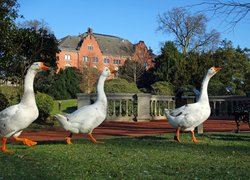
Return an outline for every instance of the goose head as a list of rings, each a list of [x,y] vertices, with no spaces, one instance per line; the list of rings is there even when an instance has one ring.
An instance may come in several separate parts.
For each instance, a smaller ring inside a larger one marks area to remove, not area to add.
[[[222,69],[219,67],[214,66],[210,68],[207,73],[207,76],[211,78],[213,76]]]
[[[103,76],[107,78],[109,77],[116,72],[118,71],[115,69],[109,69],[108,67],[104,67],[103,72],[102,70],[101,76]]]
[[[35,62],[31,65],[30,69],[31,69],[38,72],[42,70],[46,70],[50,68],[43,63],[44,62]]]

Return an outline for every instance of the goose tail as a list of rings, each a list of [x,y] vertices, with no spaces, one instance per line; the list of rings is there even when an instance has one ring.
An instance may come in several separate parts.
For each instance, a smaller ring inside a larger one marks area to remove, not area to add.
[[[174,127],[177,127],[178,125],[177,120],[176,122],[176,117],[172,116],[171,114],[171,110],[169,109],[164,109],[164,113],[166,117],[168,122]]]
[[[54,114],[54,118],[58,120],[62,127],[66,130],[68,130],[69,122],[66,116],[60,114],[56,114],[55,116]]]

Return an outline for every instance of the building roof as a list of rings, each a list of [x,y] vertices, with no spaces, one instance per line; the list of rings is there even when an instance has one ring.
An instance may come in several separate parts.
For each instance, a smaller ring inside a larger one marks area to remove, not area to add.
[[[93,35],[97,41],[99,45],[101,52],[102,50],[103,55],[112,56],[130,56],[133,54],[134,50],[134,46],[132,43],[125,39],[114,36],[101,34],[95,33],[90,34]],[[84,39],[89,33],[87,33],[87,32],[83,34],[78,36],[67,36],[63,38],[59,41],[59,48],[62,50],[76,51],[79,50]]]
[[[79,43],[79,41],[82,39],[78,36],[67,36],[59,40],[59,48],[62,50],[76,51]]]

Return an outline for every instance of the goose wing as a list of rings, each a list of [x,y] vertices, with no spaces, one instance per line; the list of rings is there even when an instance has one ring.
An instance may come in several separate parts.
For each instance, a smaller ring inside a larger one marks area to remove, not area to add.
[[[194,104],[187,104],[178,108],[174,109],[169,111],[169,114],[174,117],[177,117],[181,115],[186,115],[191,113],[191,114],[195,112],[199,109],[196,103],[192,103]]]

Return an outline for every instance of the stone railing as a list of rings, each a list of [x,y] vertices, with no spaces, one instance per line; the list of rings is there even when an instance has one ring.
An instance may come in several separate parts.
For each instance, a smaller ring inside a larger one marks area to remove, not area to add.
[[[165,96],[146,94],[138,93],[140,94],[115,93],[116,94],[107,93],[108,105],[108,111],[106,121],[147,121],[165,119],[164,112],[164,108],[172,109],[176,107],[177,102],[175,101],[173,96]],[[250,97],[244,96],[209,96],[211,108],[211,115],[209,119],[234,119],[233,113],[233,109],[235,105],[245,102],[250,102]],[[96,94],[78,94],[78,108],[93,103],[96,99]],[[181,104],[191,103],[195,101],[195,97],[189,96],[181,98]]]

